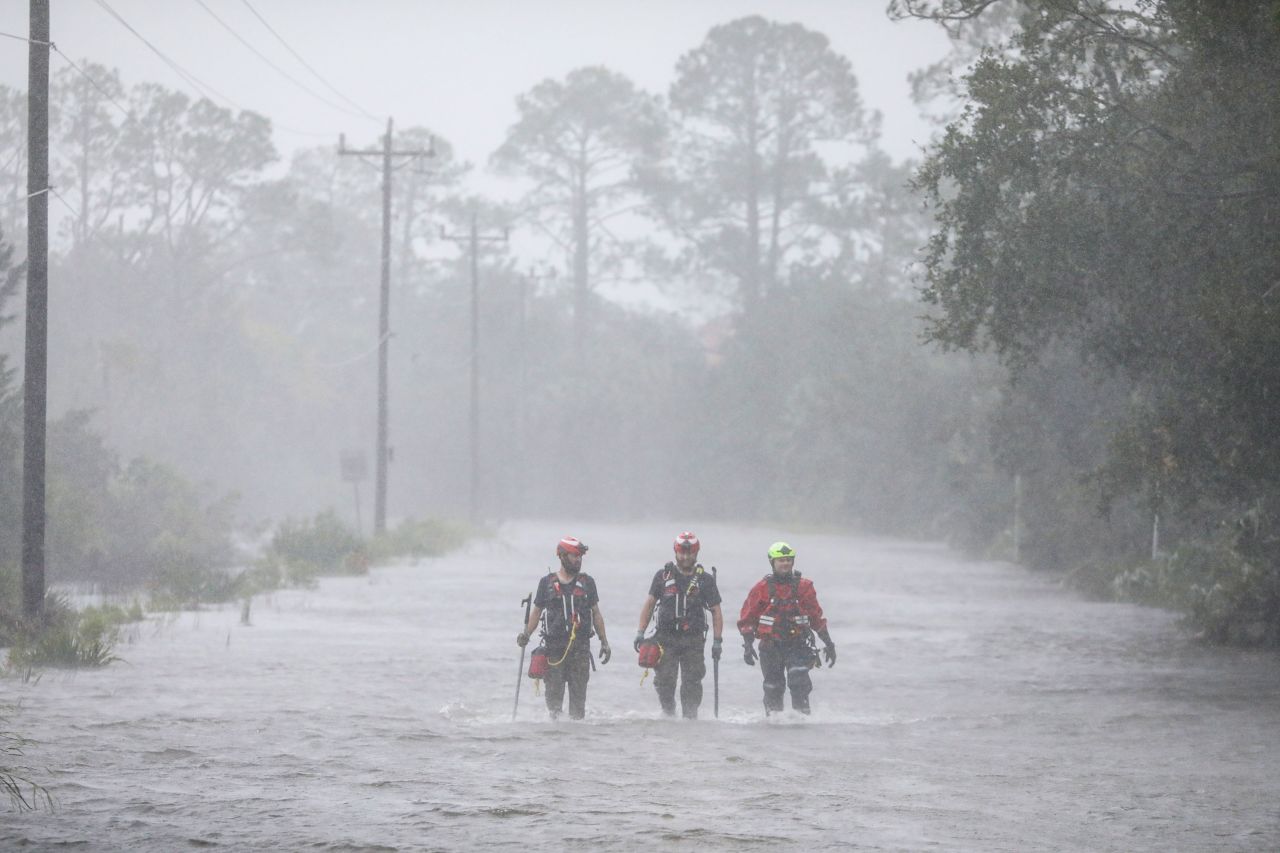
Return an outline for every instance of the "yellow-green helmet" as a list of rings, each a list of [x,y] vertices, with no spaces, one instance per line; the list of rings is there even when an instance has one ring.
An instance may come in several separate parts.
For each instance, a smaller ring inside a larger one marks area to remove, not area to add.
[[[788,557],[794,559],[795,555],[795,550],[786,542],[779,541],[772,544],[769,549],[768,553],[768,557],[771,563],[774,560],[781,557]]]

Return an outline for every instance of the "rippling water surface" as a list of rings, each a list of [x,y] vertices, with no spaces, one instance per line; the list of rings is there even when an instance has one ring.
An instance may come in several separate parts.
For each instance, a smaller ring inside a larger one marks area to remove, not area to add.
[[[697,527],[706,565],[717,564],[730,623],[751,583],[764,573],[767,543],[785,535],[799,550],[798,568],[815,581],[841,655],[836,667],[816,673],[813,717],[763,717],[758,669],[745,667],[730,635],[722,664],[720,718],[712,719],[711,673],[701,721],[661,720],[651,678],[644,683],[629,644],[650,576],[666,559],[676,526],[572,527],[525,523],[451,558],[374,570],[367,578],[327,580],[316,590],[283,592],[255,602],[249,627],[235,607],[149,622],[119,652],[127,661],[93,673],[47,674],[36,683],[0,680],[0,702],[20,705],[8,724],[32,740],[24,759],[57,798],[54,812],[0,813],[0,849],[171,850],[198,848],[315,850],[636,849],[761,850],[1280,850],[1280,665],[1272,655],[1200,648],[1183,637],[1168,613],[1128,606],[1084,602],[1047,579],[1004,564],[967,562],[940,548],[877,540],[718,526]],[[512,723],[522,598],[551,562],[555,540],[570,532],[591,544],[585,567],[597,580],[616,658],[591,677],[587,721],[551,723],[527,679]]]

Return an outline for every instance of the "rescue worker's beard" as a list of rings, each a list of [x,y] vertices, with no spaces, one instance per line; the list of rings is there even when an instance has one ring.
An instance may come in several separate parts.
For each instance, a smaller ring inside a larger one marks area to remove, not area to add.
[[[567,560],[562,560],[562,567],[565,572],[571,575],[575,575],[581,572],[581,563],[579,562],[575,564]]]

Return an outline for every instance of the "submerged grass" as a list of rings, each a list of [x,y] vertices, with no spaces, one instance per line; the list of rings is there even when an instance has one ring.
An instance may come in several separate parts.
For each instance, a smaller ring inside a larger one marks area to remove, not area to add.
[[[238,574],[179,559],[149,581],[146,612],[160,613],[196,609],[204,604],[240,601],[242,624],[250,624],[252,600],[256,595],[285,587],[313,587],[320,577],[367,574],[372,563],[385,563],[400,557],[420,558],[443,555],[486,533],[465,524],[436,519],[408,520],[371,539],[365,539],[330,510],[305,520],[286,520],[275,533],[262,556],[250,568]],[[123,625],[145,620],[144,606],[136,598],[125,606],[110,603],[76,610],[64,594],[50,591],[40,615],[31,620],[21,614],[21,578],[15,567],[0,566],[0,650],[9,649],[2,671],[29,679],[41,668],[99,668],[121,659],[115,654]]]
[[[52,797],[46,788],[27,777],[28,769],[20,765],[20,761],[23,756],[23,746],[28,742],[14,733],[0,728],[0,789],[8,798],[12,809],[18,811],[32,811],[43,805],[51,809],[54,805]],[[0,727],[6,722],[6,717],[0,714]]]
[[[91,606],[77,611],[62,594],[51,592],[46,597],[43,610],[35,619],[10,616],[6,625],[9,643],[7,666],[10,671],[26,672],[29,678],[32,670],[40,668],[88,668],[105,666],[119,659],[113,652],[120,638],[121,626],[144,619],[141,605],[135,600],[128,608],[117,605]]]

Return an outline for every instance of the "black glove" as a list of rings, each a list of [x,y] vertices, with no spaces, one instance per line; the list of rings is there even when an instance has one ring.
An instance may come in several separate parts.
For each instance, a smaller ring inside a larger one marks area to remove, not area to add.
[[[744,643],[743,650],[745,663],[754,667],[757,657],[752,638],[744,638]]]
[[[633,647],[637,653],[640,651],[640,647],[644,639],[644,631],[642,630],[636,633],[633,644]]]
[[[599,655],[600,653],[600,662],[602,665],[608,663],[611,657],[611,650],[608,642],[602,640],[600,646]]]
[[[718,661],[721,659],[723,642],[722,638],[713,638],[712,650],[711,654],[714,661]]]
[[[824,648],[822,653],[827,663],[828,667],[834,666],[837,657],[835,645],[827,629],[824,628],[817,634],[824,644]]]
[[[518,646],[522,648],[526,646],[530,639],[528,634],[524,632],[520,632],[517,636],[516,641]]]

